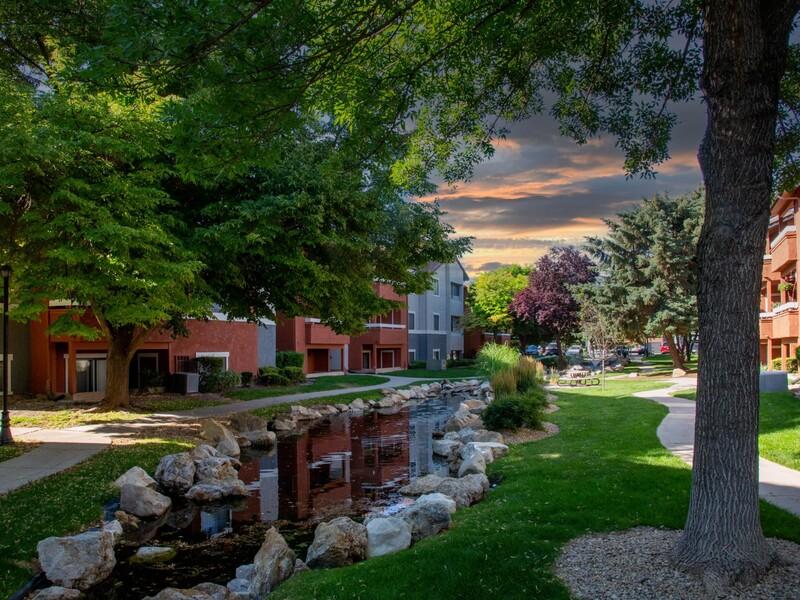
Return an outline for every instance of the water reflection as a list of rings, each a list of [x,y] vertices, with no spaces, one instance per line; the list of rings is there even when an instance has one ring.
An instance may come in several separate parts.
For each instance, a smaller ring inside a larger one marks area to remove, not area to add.
[[[252,493],[237,504],[204,506],[189,527],[191,531],[213,537],[238,530],[244,525],[259,522],[281,521],[294,523],[313,522],[334,515],[360,515],[375,505],[391,511],[406,502],[397,491],[412,478],[431,473],[447,476],[448,466],[432,454],[432,435],[442,429],[458,403],[444,399],[438,399],[397,411],[378,411],[359,416],[337,415],[318,423],[300,435],[282,437],[270,452],[249,451],[243,454],[239,475]]]

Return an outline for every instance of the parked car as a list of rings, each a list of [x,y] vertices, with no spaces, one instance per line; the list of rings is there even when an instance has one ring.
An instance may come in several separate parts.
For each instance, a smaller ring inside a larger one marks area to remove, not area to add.
[[[583,348],[578,345],[573,345],[568,348],[565,353],[567,357],[581,357],[583,353]]]
[[[543,354],[545,356],[556,356],[559,354],[558,345],[554,342],[550,342],[545,348]]]
[[[619,345],[615,348],[614,352],[617,356],[622,357],[627,357],[630,351],[627,345]]]
[[[670,348],[668,343],[662,343],[660,347],[660,352],[661,354],[665,354],[670,352]]]
[[[542,350],[540,346],[535,344],[531,344],[525,347],[524,353],[528,356],[537,356],[541,354]]]

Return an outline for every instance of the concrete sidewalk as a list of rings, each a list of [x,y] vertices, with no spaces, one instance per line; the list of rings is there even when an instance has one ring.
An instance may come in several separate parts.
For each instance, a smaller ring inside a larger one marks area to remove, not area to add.
[[[657,434],[662,444],[674,454],[691,465],[693,461],[695,410],[695,401],[674,397],[669,394],[695,388],[690,382],[680,379],[675,379],[671,388],[639,392],[633,395],[660,403],[668,408],[669,412],[657,429]],[[759,462],[759,494],[765,500],[795,515],[800,517],[800,472],[760,457]]]
[[[134,421],[122,421],[78,426],[62,429],[26,428],[16,427],[12,429],[13,436],[20,441],[39,441],[42,445],[18,457],[0,462],[0,494],[4,494],[26,484],[59,472],[71,467],[107,448],[114,439],[128,438],[147,429],[163,426],[167,422],[177,423],[210,417],[222,417],[239,412],[248,411],[283,403],[296,403],[304,400],[377,390],[389,387],[399,387],[418,381],[441,381],[442,378],[416,378],[388,376],[388,381],[375,385],[277,396],[185,411],[153,414]]]

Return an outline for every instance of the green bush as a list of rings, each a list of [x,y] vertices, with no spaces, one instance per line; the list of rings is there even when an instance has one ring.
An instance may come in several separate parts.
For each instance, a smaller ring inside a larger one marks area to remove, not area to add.
[[[786,370],[793,372],[798,371],[798,358],[794,357],[791,357],[786,359]],[[776,358],[772,360],[771,366],[772,370],[783,370],[782,362],[781,358]]]
[[[241,381],[239,374],[233,371],[224,369],[224,362],[222,358],[218,357],[202,357],[198,359],[200,379],[199,384],[200,391],[206,393],[225,393],[240,385]]]
[[[226,393],[241,385],[241,379],[239,373],[231,370],[226,370],[221,373],[219,380],[219,389],[215,391],[222,393]]]
[[[268,366],[264,366],[259,368],[259,383],[262,385],[270,385],[274,384],[273,379],[277,376],[282,376],[279,370],[275,367]]]
[[[304,354],[300,352],[288,351],[280,351],[276,353],[276,366],[278,369],[282,369],[286,367],[298,367],[302,370],[304,363]]]
[[[287,366],[280,369],[280,375],[288,379],[290,382],[295,383],[301,382],[305,380],[305,375],[304,375],[302,367]]]
[[[466,367],[475,365],[476,361],[475,359],[461,358],[455,359],[447,359],[446,364],[447,368]]]
[[[417,360],[413,361],[409,361],[409,369],[425,369],[427,365],[425,361],[423,360]]]
[[[497,397],[486,409],[482,415],[482,419],[487,429],[495,431],[502,430],[515,430],[521,427],[537,428],[541,426],[540,408],[537,395],[529,393],[518,393],[503,397]],[[539,392],[541,388],[533,388]]]
[[[281,386],[287,386],[292,383],[290,379],[281,374],[277,374],[270,377],[270,385]]]
[[[512,369],[519,362],[520,354],[517,349],[503,344],[490,343],[483,346],[478,354],[477,363],[479,368],[490,377],[503,370]]]
[[[246,371],[241,373],[241,383],[243,387],[250,387],[253,380],[253,372]]]

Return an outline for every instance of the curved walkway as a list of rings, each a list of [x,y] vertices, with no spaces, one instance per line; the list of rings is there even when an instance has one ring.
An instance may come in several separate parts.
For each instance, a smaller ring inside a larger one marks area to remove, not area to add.
[[[155,413],[134,421],[124,421],[83,425],[62,429],[53,429],[14,427],[11,432],[17,440],[43,442],[40,446],[20,456],[0,462],[0,495],[29,483],[67,469],[107,448],[114,439],[128,438],[145,429],[159,427],[165,424],[209,417],[220,417],[283,403],[293,403],[311,399],[377,390],[389,387],[398,387],[421,381],[439,381],[444,378],[402,377],[387,375],[388,380],[380,384],[323,391],[284,395],[176,412]]]
[[[662,444],[674,454],[691,465],[693,460],[695,409],[695,402],[670,395],[676,392],[695,388],[696,382],[682,378],[669,380],[674,384],[669,388],[634,393],[635,396],[655,401],[667,407],[669,412],[657,429],[657,434]],[[759,462],[759,492],[761,497],[771,503],[795,515],[800,517],[800,472],[760,457]]]

